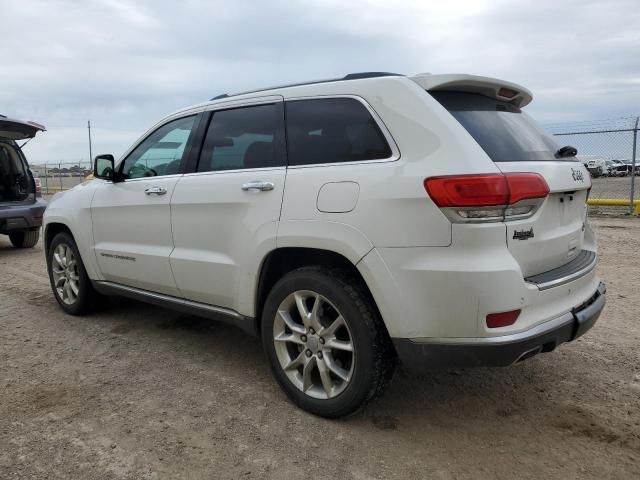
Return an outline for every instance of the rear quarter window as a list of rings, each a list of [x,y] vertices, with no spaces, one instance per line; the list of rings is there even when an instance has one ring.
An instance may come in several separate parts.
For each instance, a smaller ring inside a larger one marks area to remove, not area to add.
[[[393,154],[390,147],[378,125],[365,106],[357,100],[350,98],[328,98],[324,99],[290,100],[286,102],[286,119],[288,154],[289,165],[303,165],[363,161],[389,158]]]

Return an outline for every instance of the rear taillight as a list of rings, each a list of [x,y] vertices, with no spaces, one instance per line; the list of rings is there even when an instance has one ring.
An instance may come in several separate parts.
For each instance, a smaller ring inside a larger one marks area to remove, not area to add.
[[[517,309],[512,311],[488,314],[486,317],[486,323],[488,328],[498,328],[512,325],[515,323],[521,312],[521,310]]]
[[[35,192],[37,196],[40,196],[42,191],[42,189],[41,180],[38,178],[34,178],[35,188]]]
[[[549,188],[543,177],[535,173],[508,173],[504,174],[481,174],[435,177],[427,178],[424,182],[424,186],[430,197],[438,207],[442,208],[452,221],[461,222],[501,221],[522,218],[532,215],[548,194]]]

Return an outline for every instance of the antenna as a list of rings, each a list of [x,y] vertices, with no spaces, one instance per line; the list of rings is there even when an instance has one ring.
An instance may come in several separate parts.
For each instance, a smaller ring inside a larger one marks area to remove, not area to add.
[[[91,128],[90,120],[89,119],[87,123],[88,127],[88,131],[89,149],[89,163],[91,164],[93,162],[92,149]]]

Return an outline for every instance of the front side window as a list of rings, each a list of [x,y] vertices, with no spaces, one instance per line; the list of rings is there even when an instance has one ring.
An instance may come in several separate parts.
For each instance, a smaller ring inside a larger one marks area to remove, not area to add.
[[[281,148],[283,131],[282,110],[281,104],[266,104],[218,111],[214,112],[209,126],[197,170],[199,172],[231,170],[281,166],[285,165],[284,153]]]
[[[169,122],[153,132],[134,149],[125,160],[122,171],[125,179],[149,177],[176,174],[180,172],[181,161],[187,144],[195,123],[196,116],[190,116]]]
[[[390,158],[392,152],[384,136],[373,117],[362,103],[352,98],[329,98],[288,101],[286,107],[287,139],[289,165],[301,165],[372,160]]]

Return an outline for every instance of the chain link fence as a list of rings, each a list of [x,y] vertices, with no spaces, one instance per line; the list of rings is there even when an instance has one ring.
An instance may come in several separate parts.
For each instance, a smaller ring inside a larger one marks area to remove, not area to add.
[[[38,165],[29,165],[35,177],[40,179],[41,186],[43,195],[52,195],[57,192],[67,190],[83,182],[88,176],[92,174],[92,163],[80,160],[75,162],[58,162],[56,163],[50,162]]]
[[[570,145],[578,148],[578,156],[592,175],[592,189],[590,195],[592,213],[634,213],[634,201],[640,200],[640,163],[638,158],[638,130],[639,118],[635,116],[608,120],[546,125],[546,129],[553,134],[561,145]],[[636,213],[639,207],[635,207]]]

